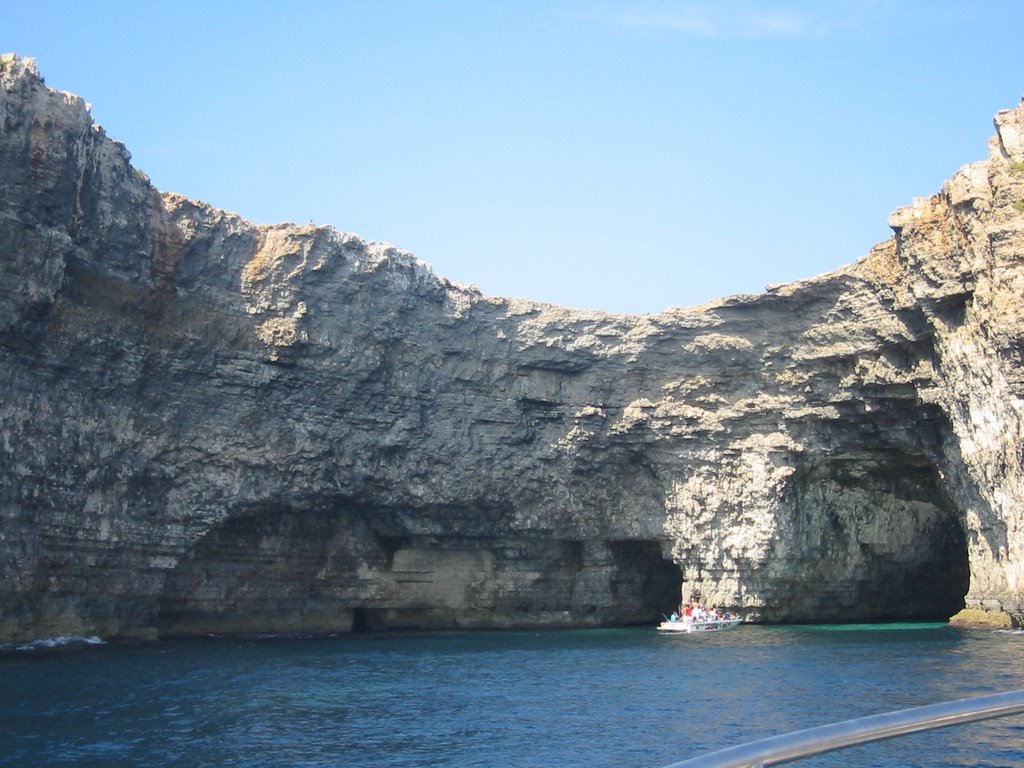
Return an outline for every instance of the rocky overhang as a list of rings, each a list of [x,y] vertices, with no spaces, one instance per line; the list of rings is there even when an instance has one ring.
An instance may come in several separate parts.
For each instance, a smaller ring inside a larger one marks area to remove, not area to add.
[[[161,194],[93,120],[83,99],[46,88],[32,60],[5,54],[0,65],[0,642],[74,634],[117,638],[225,634],[648,624],[691,595],[764,622],[946,618],[960,610],[1014,624],[1024,618],[1021,584],[1024,543],[1022,408],[1024,388],[1024,106],[997,114],[987,159],[964,167],[941,190],[892,214],[893,237],[853,265],[814,279],[658,315],[621,316],[492,297],[438,276],[408,252],[321,226],[259,225],[177,194]]]

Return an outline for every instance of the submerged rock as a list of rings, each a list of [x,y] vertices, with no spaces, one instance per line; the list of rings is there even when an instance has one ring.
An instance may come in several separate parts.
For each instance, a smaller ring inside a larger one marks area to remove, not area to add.
[[[82,99],[46,88],[31,60],[6,55],[0,66],[0,642],[54,636],[152,637],[215,632],[334,632],[365,629],[590,626],[651,622],[691,593],[760,621],[827,621],[947,617],[966,607],[1021,620],[1021,564],[1024,241],[1024,108],[999,113],[987,160],[965,167],[939,193],[892,214],[893,237],[847,268],[810,280],[653,316],[611,315],[486,296],[437,276],[409,253],[322,226],[257,225],[180,195],[159,193],[93,121]]]

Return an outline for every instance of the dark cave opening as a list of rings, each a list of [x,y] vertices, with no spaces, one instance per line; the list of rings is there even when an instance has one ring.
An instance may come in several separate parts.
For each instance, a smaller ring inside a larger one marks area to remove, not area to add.
[[[679,604],[682,586],[682,574],[679,566],[670,559],[663,557],[661,543],[654,541],[630,540],[608,542],[616,572],[616,576],[612,584],[613,602],[619,607],[622,617],[619,623],[635,625],[648,624],[659,619],[663,613],[671,612]]]
[[[765,617],[767,621],[862,622],[947,620],[964,607],[970,576],[965,528],[953,504],[943,492],[934,465],[915,456],[874,454],[830,459],[803,473],[795,486],[793,540],[800,543],[798,560],[785,568],[789,573],[769,590],[775,593]]]

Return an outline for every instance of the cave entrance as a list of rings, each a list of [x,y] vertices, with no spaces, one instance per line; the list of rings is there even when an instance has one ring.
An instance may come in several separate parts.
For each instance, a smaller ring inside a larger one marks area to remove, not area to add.
[[[962,526],[953,514],[945,514],[933,520],[923,535],[923,539],[907,546],[904,551],[892,551],[892,544],[872,545],[865,547],[866,565],[863,577],[855,586],[862,602],[869,606],[867,618],[878,621],[897,620],[946,621],[962,609],[969,586],[969,568],[966,540]]]
[[[965,529],[952,504],[941,491],[934,465],[905,456],[876,454],[821,463],[795,483],[793,542],[800,544],[789,557],[801,560],[787,564],[785,582],[776,584],[778,603],[771,611],[781,621],[872,621],[946,620],[963,608],[970,577]]]
[[[682,574],[678,565],[663,556],[661,542],[629,540],[608,542],[615,568],[616,575],[612,585],[612,599],[619,606],[622,613],[622,623],[635,625],[649,624],[674,609],[679,604],[682,587]]]

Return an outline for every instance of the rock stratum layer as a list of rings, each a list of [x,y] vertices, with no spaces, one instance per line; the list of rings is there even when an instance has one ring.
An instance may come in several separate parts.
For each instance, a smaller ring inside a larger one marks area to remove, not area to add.
[[[893,238],[850,267],[806,281],[654,316],[616,316],[485,296],[439,277],[408,253],[321,226],[253,225],[235,215],[155,188],[93,121],[81,98],[47,89],[30,60],[7,55],[0,65],[0,642],[47,636],[164,637],[209,633],[619,625],[652,621],[690,594],[764,622],[945,618],[964,607],[1021,621],[1024,552],[1021,420],[1024,386],[1024,108],[999,113],[987,160],[963,168],[936,194],[892,214]]]

